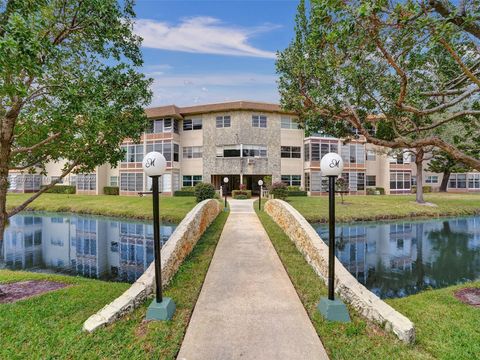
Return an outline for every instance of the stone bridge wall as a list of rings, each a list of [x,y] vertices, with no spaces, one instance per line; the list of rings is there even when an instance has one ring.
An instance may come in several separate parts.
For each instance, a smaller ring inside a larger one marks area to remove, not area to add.
[[[376,323],[395,334],[398,338],[407,343],[413,343],[415,339],[415,328],[412,322],[383,301],[357,281],[340,262],[336,257],[335,268],[335,292],[340,295],[343,300],[348,303],[367,319]],[[298,249],[320,277],[327,283],[328,279],[328,247],[313,228],[298,211],[286,202],[279,200],[269,200],[265,206],[265,210],[295,244]]]
[[[161,253],[161,261],[163,286],[167,285],[173,277],[184,260],[188,256],[199,239],[204,232],[221,211],[222,207],[218,201],[212,200],[206,200],[198,204],[188,213],[162,248]],[[91,332],[99,327],[113,322],[125,314],[132,311],[144,302],[147,297],[155,291],[155,276],[154,263],[152,263],[141,277],[127,290],[119,297],[86,320],[83,326],[83,330]]]

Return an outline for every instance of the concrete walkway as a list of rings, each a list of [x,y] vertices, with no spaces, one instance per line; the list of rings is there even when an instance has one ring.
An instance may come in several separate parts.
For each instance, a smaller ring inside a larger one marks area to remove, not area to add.
[[[188,360],[271,359],[328,359],[326,352],[272,244],[254,211],[252,200],[230,200],[231,213],[226,223],[214,255],[177,359]]]

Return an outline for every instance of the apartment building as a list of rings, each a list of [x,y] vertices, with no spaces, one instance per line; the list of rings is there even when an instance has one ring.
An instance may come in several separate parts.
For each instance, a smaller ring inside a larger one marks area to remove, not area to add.
[[[102,194],[104,186],[119,186],[121,195],[132,195],[151,190],[151,180],[142,173],[142,160],[145,154],[153,150],[161,152],[167,160],[167,170],[161,181],[162,193],[171,194],[185,186],[193,186],[200,182],[210,182],[219,190],[223,177],[229,177],[228,192],[244,184],[255,193],[259,191],[257,181],[267,175],[275,181],[283,181],[289,185],[298,186],[308,191],[309,195],[320,195],[325,193],[327,180],[320,172],[320,158],[328,152],[338,152],[345,162],[343,177],[348,181],[350,194],[365,194],[368,187],[382,187],[387,194],[410,193],[415,181],[415,168],[410,155],[390,156],[386,150],[367,143],[362,137],[350,142],[322,135],[306,136],[303,130],[298,127],[295,114],[284,111],[276,104],[242,101],[231,102],[183,107],[172,105],[146,109],[146,113],[151,122],[138,144],[127,140],[122,144],[125,154],[125,159],[114,168],[107,165],[99,166],[94,173],[86,174],[72,174],[64,179],[64,184],[76,185],[78,194]],[[29,192],[38,190],[42,184],[48,184],[60,174],[62,163],[52,163],[47,166],[47,176],[14,172],[10,173],[10,190],[16,192]],[[480,191],[480,172],[450,175],[449,191]],[[442,179],[442,174],[424,173],[424,185],[430,185],[435,189],[439,187]]]

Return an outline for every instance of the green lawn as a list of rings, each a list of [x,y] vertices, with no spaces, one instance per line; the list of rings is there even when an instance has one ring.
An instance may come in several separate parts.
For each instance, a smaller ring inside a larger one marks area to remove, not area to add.
[[[405,345],[392,335],[377,326],[370,324],[350,309],[353,321],[349,324],[329,323],[316,311],[316,306],[321,296],[327,296],[327,288],[291,241],[266,213],[257,211],[258,203],[255,208],[303,303],[331,359],[471,359],[478,358],[480,351],[480,309],[467,306],[455,299],[452,294],[456,287],[427,291],[413,296],[386,301],[414,322],[417,330],[417,340],[415,345]],[[480,287],[479,281],[468,286]]]
[[[431,194],[425,194],[425,200],[438,205],[435,207],[415,204],[415,195],[405,195],[363,196],[359,195],[345,196],[345,204],[341,204],[341,199],[337,196],[336,205],[336,216],[338,221],[343,222],[348,222],[366,220],[378,220],[402,218],[411,218],[466,215],[480,214],[480,193],[460,194],[433,193]],[[310,222],[328,222],[328,197],[322,196],[320,197],[292,197],[288,198],[288,202],[294,207]]]
[[[177,306],[177,310],[172,322],[143,322],[150,300],[132,313],[110,326],[89,334],[81,331],[83,322],[90,316],[123,292],[130,285],[122,283],[111,283],[75,277],[48,275],[0,270],[0,283],[34,279],[48,279],[67,283],[72,285],[60,290],[11,304],[0,304],[0,359],[174,359],[178,352],[217,243],[229,213],[222,212],[207,230],[183,264],[165,291],[165,295],[173,298]]]
[[[73,212],[78,213],[144,219],[152,219],[152,198],[148,196],[141,197],[137,196],[79,195],[53,194],[44,194],[29,205],[28,209],[33,210],[59,212]],[[185,216],[196,204],[195,197],[174,197],[166,196],[160,198],[160,213],[163,221],[180,222]],[[7,207],[11,208],[20,204],[29,197],[29,194],[9,194],[7,197]]]

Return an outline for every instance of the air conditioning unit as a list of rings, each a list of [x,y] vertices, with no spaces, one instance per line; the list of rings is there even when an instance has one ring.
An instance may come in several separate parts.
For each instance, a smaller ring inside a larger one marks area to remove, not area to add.
[[[255,162],[255,160],[251,158],[248,158],[247,163],[247,165],[253,165]]]

